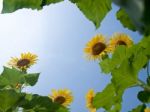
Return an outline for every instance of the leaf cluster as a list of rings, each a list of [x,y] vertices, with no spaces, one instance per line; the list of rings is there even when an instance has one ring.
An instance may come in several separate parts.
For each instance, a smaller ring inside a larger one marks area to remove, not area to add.
[[[39,77],[39,73],[25,73],[14,68],[10,68],[4,67],[4,69],[1,75],[0,76],[0,112],[17,112],[20,110],[23,112],[68,112],[68,109],[64,107],[59,104],[52,102],[52,100],[47,96],[43,96],[36,94],[30,94],[22,92],[23,87],[30,86],[34,86],[37,82]]]

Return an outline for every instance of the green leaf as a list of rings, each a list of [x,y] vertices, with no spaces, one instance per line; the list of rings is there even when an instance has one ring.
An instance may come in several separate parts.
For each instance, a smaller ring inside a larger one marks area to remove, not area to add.
[[[39,73],[35,73],[33,74],[29,74],[25,75],[25,79],[26,83],[30,85],[30,86],[34,86],[37,82],[39,77]]]
[[[129,17],[129,16],[125,11],[124,9],[119,9],[117,13],[116,12],[117,19],[121,22],[124,27],[129,29],[133,31],[136,31],[136,27],[135,27],[133,22],[132,21]]]
[[[52,3],[56,3],[64,0],[3,0],[3,6],[2,13],[11,13],[19,9],[26,8],[37,9],[38,10],[42,9],[43,6],[48,5]]]
[[[1,112],[5,112],[10,109],[16,106],[20,99],[21,97],[22,99],[22,96],[14,91],[12,90],[0,90],[0,110]]]
[[[100,108],[103,108],[108,111],[111,112],[119,112],[121,108],[121,97],[116,94],[114,86],[111,82],[110,84],[108,84],[106,88],[101,92],[97,93],[95,97],[94,98],[93,103],[94,107],[98,108],[96,109]]]
[[[84,14],[85,16],[95,24],[96,28],[97,28],[99,27],[101,22],[109,11],[111,10],[111,0],[69,0],[74,3],[78,6],[78,7]]]
[[[128,63],[128,60],[124,60],[122,64],[121,64],[119,68],[115,69],[112,73],[112,81],[113,83],[117,94],[122,95],[125,90],[130,87],[134,86],[138,84],[138,74],[136,70]]]
[[[25,98],[23,99],[19,106],[20,107],[24,108],[24,110],[32,110],[29,112],[43,112],[41,111],[46,112],[52,112],[56,111],[61,112],[68,112],[68,109],[63,107],[60,105],[52,102],[52,100],[47,96],[42,96],[35,94],[34,95],[30,94],[26,94]]]
[[[0,88],[5,88],[3,87],[9,86],[13,88],[16,88],[17,83],[18,84],[22,84],[20,85],[25,84],[32,86],[34,86],[38,80],[39,76],[39,73],[25,74],[23,72],[16,70],[18,69],[12,68],[13,69],[5,67],[4,68],[4,69],[2,73],[2,75],[0,75]]]
[[[3,0],[3,8],[2,13],[10,13],[22,8],[26,8],[37,9],[41,9],[41,6],[42,0]]]
[[[4,85],[5,86],[10,85],[12,87],[16,87],[17,84],[23,84],[25,82],[24,75],[23,73],[13,68],[11,69],[6,67],[5,66],[1,76],[0,77],[0,85]]]
[[[146,107],[146,105],[144,103],[143,105],[139,105],[131,111],[128,112],[144,112],[144,110]]]
[[[48,5],[52,3],[55,3],[63,1],[64,0],[45,0],[45,6],[46,5]],[[44,1],[44,0],[43,0],[43,1]]]
[[[127,53],[126,52],[126,47],[124,46],[118,46],[112,56],[112,58],[108,58],[100,62],[100,66],[102,70],[102,72],[106,73],[110,73],[111,71],[117,67],[119,67],[122,62],[126,57]]]
[[[140,101],[144,103],[150,103],[150,92],[148,91],[141,91],[137,94],[139,95],[137,96]]]

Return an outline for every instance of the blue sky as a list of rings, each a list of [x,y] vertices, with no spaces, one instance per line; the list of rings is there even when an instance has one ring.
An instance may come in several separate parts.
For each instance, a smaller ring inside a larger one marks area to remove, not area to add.
[[[23,91],[29,92],[36,93],[43,95],[49,95],[52,89],[69,88],[73,93],[74,97],[74,101],[71,106],[71,112],[87,112],[85,105],[85,95],[88,90],[92,88],[97,92],[102,90],[110,80],[110,76],[102,74],[97,62],[88,61],[84,59],[83,49],[88,41],[96,34],[101,33],[109,37],[116,32],[123,32],[129,34],[133,38],[135,42],[139,41],[141,37],[138,33],[129,31],[129,30],[123,28],[121,24],[117,21],[115,17],[115,12],[119,9],[113,5],[113,10],[110,12],[102,23],[100,28],[96,30],[93,24],[88,20],[85,17],[78,9],[75,5],[66,0],[67,1],[56,4],[44,7],[44,9],[39,11],[26,9],[20,10],[10,14],[0,14],[0,36],[1,40],[0,49],[1,53],[0,58],[1,70],[2,72],[2,66],[5,65],[12,56],[17,56],[21,53],[30,51],[38,55],[39,59],[38,63],[29,70],[31,72],[40,72],[41,74],[37,85],[31,88],[27,88]],[[124,99],[122,112],[126,112],[134,106],[140,103],[136,98],[136,93],[140,88],[135,88],[127,90],[123,98]],[[97,112],[103,112],[102,110]]]

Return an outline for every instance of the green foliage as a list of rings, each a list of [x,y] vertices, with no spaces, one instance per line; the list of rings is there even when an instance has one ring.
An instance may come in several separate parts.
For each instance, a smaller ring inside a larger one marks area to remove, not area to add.
[[[147,90],[143,91],[140,91],[138,94],[138,98],[141,102],[146,103],[150,103],[150,91],[145,91]]]
[[[84,14],[85,16],[95,24],[95,25],[97,29],[100,25],[100,22],[103,20],[106,15],[111,9],[111,0],[69,0],[74,3],[78,6],[78,7]]]
[[[30,112],[52,112],[56,111],[57,112],[59,109],[59,112],[68,112],[68,109],[61,106],[59,104],[53,103],[51,99],[47,96],[42,96],[35,94],[31,95],[33,94],[25,94],[24,100],[23,98],[21,102],[19,105],[19,107],[21,107],[25,110],[23,111],[28,110]]]
[[[115,3],[121,7],[126,13],[122,13],[123,18],[124,17],[127,17],[127,15],[126,15],[127,13],[130,19],[128,19],[125,21],[122,19],[124,18],[120,19],[121,22],[124,26],[128,26],[128,27],[130,29],[134,30],[131,28],[133,27],[129,27],[128,25],[130,25],[128,24],[132,21],[134,25],[138,31],[145,35],[149,35],[150,33],[150,8],[148,4],[150,4],[150,1],[148,0],[113,0],[114,2]],[[129,22],[127,21],[129,20]]]
[[[119,112],[121,108],[121,97],[116,94],[115,88],[113,84],[111,83],[107,85],[105,89],[101,92],[97,93],[95,97],[94,98],[93,103],[94,107],[98,108],[96,109],[100,108],[103,108],[108,111],[111,112]]]
[[[28,74],[24,76],[25,78],[26,84],[32,86],[34,86],[38,80],[39,76],[39,73],[36,73],[32,74]]]
[[[138,31],[144,35],[143,39],[138,43],[129,48],[122,46],[117,47],[112,55],[102,60],[99,64],[103,73],[111,74],[111,83],[107,85],[102,92],[98,92],[94,98],[93,104],[97,109],[102,108],[109,112],[120,112],[121,110],[122,97],[126,89],[135,86],[139,86],[145,89],[138,93],[138,98],[141,102],[146,103],[150,103],[150,78],[149,69],[150,49],[150,6],[149,8],[150,1],[148,0],[89,0],[69,0],[73,3],[77,5],[77,6],[89,20],[93,22],[97,29],[100,25],[100,24],[104,18],[111,9],[112,1],[117,4],[120,8],[116,15],[118,20],[120,21],[122,25],[130,30],[134,31]],[[4,67],[4,71],[0,76],[0,105],[0,112],[10,112],[15,111],[15,107],[19,107],[23,108],[23,112],[55,112],[53,111],[62,112],[68,112],[68,109],[57,104],[53,102],[50,98],[46,96],[42,96],[34,94],[21,93],[21,89],[22,85],[27,85],[34,86],[39,78],[39,73],[30,74],[24,73],[13,68],[12,69]],[[35,9],[39,10],[43,8],[43,6],[59,2],[64,0],[3,0],[3,8],[2,13],[10,13],[23,8],[28,8]],[[138,76],[140,71],[147,68],[147,81],[144,82],[140,80]],[[138,106],[129,112],[143,112],[147,105],[143,104]],[[19,83],[21,86],[19,91],[16,87]]]
[[[136,31],[136,26],[135,28],[134,24],[127,13],[126,13],[124,9],[119,9],[119,10],[116,14],[118,20],[120,20],[120,21],[124,27],[129,29],[133,31]]]
[[[10,112],[11,110],[12,109],[16,107],[18,105],[16,105],[22,97],[21,95],[13,90],[0,90],[0,112]]]
[[[128,112],[144,112],[144,110],[146,107],[146,105],[144,103],[143,105],[139,105],[131,111]]]
[[[93,103],[96,108],[103,108],[108,111],[111,112],[115,110],[112,110],[112,107],[116,109],[115,106],[116,105],[118,106],[118,110],[119,112],[121,108],[122,107],[117,105],[121,105],[122,99],[123,94],[125,90],[131,87],[136,86],[138,85],[143,87],[146,91],[139,92],[138,97],[142,102],[147,103],[149,102],[150,94],[150,87],[143,82],[142,82],[138,79],[138,75],[141,69],[143,69],[149,60],[149,56],[150,54],[148,51],[150,50],[150,46],[149,41],[150,43],[150,37],[144,37],[142,41],[137,44],[133,45],[132,47],[128,48],[124,46],[118,46],[112,56],[105,59],[100,62],[100,65],[102,69],[102,72],[107,73],[111,73],[112,78],[111,81],[111,86],[110,88],[110,84],[101,92],[96,95]],[[105,94],[105,98],[104,96]]]
[[[34,86],[38,80],[39,76],[39,73],[25,73],[14,68],[10,68],[4,67],[4,69],[1,75],[0,76],[0,112],[18,112],[18,109],[21,108],[24,110],[22,112],[60,112],[69,112],[69,110],[59,104],[54,103],[48,96],[41,96],[37,94],[32,94],[22,93],[22,87],[30,85],[30,86]]]
[[[3,72],[0,76],[0,87],[2,88],[6,87],[15,88],[17,84],[21,84],[21,85],[25,84],[27,85],[34,86],[36,83],[38,79],[39,75],[39,73],[30,74],[26,74],[22,72],[15,69],[16,68],[9,69],[11,68],[4,67],[4,71]]]
[[[52,3],[56,3],[64,0],[3,0],[3,8],[2,13],[11,13],[19,9],[26,8],[37,9],[38,10],[42,9],[43,6],[48,5]]]

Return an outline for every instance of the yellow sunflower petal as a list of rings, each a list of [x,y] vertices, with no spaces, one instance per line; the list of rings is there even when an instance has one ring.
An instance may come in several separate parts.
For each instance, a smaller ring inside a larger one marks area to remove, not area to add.
[[[29,52],[27,53],[21,53],[21,54],[20,58],[15,58],[17,57],[11,58],[11,59],[8,64],[10,65],[8,66],[14,67],[20,70],[25,71],[29,68],[31,68],[29,67],[36,63],[37,59],[37,55],[33,54]]]
[[[147,108],[143,111],[146,112],[150,112],[150,108]]]
[[[133,41],[132,40],[127,34],[121,33],[115,33],[111,38],[109,44],[109,48],[108,49],[113,52],[117,46],[122,45],[126,46],[127,47],[131,47],[133,45]]]
[[[100,59],[109,52],[108,47],[107,49],[106,41],[104,36],[100,34],[101,35],[97,35],[95,36],[87,43],[85,48],[84,49],[84,53],[86,54],[86,58],[90,60],[95,60]]]
[[[66,106],[71,105],[69,104],[73,101],[73,97],[71,91],[67,89],[63,89],[57,90],[53,89],[52,91],[52,95],[50,95],[50,97],[53,101],[58,103],[64,106]]]
[[[96,112],[96,108],[92,105],[93,99],[95,95],[94,91],[95,90],[91,89],[87,92],[86,97],[86,106],[89,110],[91,112]]]

